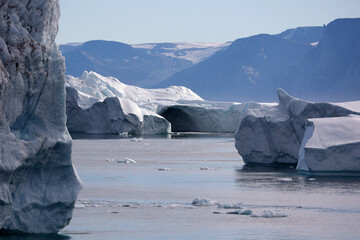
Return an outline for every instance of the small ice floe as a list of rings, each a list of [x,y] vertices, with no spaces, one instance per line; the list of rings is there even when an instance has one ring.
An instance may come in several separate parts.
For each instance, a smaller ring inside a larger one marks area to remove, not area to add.
[[[315,181],[317,179],[315,178],[310,178],[307,180],[311,181]]]
[[[105,160],[108,162],[114,162],[114,159],[113,158],[109,158]]]
[[[127,158],[123,161],[117,161],[117,163],[123,163],[127,164],[136,163],[136,161],[130,158]]]
[[[182,204],[170,204],[172,205],[168,205],[167,208],[174,209],[175,208],[182,207]]]
[[[117,211],[109,211],[109,213],[116,214],[120,213]]]
[[[200,167],[200,170],[209,170],[211,168],[205,167]]]
[[[284,211],[280,210],[264,210],[264,211],[259,213],[255,213],[251,214],[251,217],[256,217],[271,218],[288,217],[288,216]]]
[[[288,177],[284,177],[282,178],[278,178],[279,181],[286,182],[291,182],[294,180],[292,178]]]
[[[197,206],[213,206],[217,204],[217,201],[205,198],[199,197],[197,198],[196,198],[192,201],[192,205]]]
[[[245,215],[252,216],[253,212],[251,209],[242,209],[238,210],[229,212],[226,212],[226,214],[230,214]]]
[[[150,143],[144,143],[145,146],[150,146]]]
[[[242,209],[243,207],[243,203],[239,202],[240,203],[229,204],[217,203],[215,204],[219,207],[217,208],[232,209]]]
[[[140,142],[143,140],[140,138],[135,138],[137,137],[133,138],[129,141],[134,142]]]
[[[158,168],[158,171],[172,171],[172,169],[170,168]]]
[[[119,136],[124,137],[124,138],[128,136],[128,132],[121,132],[120,134],[119,132]]]
[[[74,207],[76,208],[74,209],[81,209],[85,208],[85,205],[79,202],[76,202]]]

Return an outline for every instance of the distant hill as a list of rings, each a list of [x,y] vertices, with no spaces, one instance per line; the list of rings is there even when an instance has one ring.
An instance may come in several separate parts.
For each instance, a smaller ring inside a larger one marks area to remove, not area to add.
[[[300,27],[293,29],[289,29],[279,34],[274,35],[278,37],[279,37],[283,39],[309,44],[313,44],[317,42],[321,39],[323,38],[323,27]]]
[[[290,69],[278,78],[278,84],[284,87],[289,93],[301,98],[317,101],[347,101],[360,99],[360,17],[353,19],[337,19],[327,25],[324,29],[324,36],[317,46],[308,52],[300,64]]]
[[[196,65],[175,74],[166,80],[160,83],[157,87],[165,87],[173,85],[182,85],[190,88],[205,99],[210,100],[235,101],[276,101],[276,86],[273,82],[273,77],[281,73],[288,68],[297,64],[303,59],[307,52],[313,48],[307,41],[302,42],[300,38],[296,38],[297,42],[287,34],[272,35],[262,34],[246,38],[239,39],[235,41],[225,50],[217,53]],[[312,35],[322,31],[318,28],[314,28],[314,31],[306,31]],[[298,35],[295,30],[291,30],[293,37]],[[306,36],[306,32],[301,29],[302,36]],[[311,40],[317,40],[314,36]],[[310,39],[304,37],[302,39]]]
[[[200,63],[175,74],[157,86],[163,87],[174,85],[182,85],[190,88],[206,100],[253,101],[276,101],[275,89],[281,87],[296,97],[316,101],[347,101],[360,99],[360,18],[354,19],[337,19],[323,27],[305,27],[288,30],[276,35],[259,35],[243,39],[239,39],[234,42],[225,50],[214,55]]]
[[[112,76],[117,78],[124,83],[146,87],[151,87],[174,74],[175,73],[192,66],[196,63],[205,59],[221,49],[225,48],[229,43],[222,44],[204,43],[163,43],[130,45],[118,42],[97,40],[83,43],[76,43],[60,45],[60,49],[65,57],[66,61],[66,74],[78,77],[85,71],[94,71],[106,76]]]

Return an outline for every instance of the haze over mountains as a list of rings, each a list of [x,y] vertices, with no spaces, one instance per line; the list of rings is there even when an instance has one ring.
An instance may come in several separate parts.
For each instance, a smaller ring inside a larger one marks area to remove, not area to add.
[[[92,41],[80,44],[63,45],[60,47],[66,59],[67,75],[80,76],[84,70],[97,72],[105,76],[113,76],[125,83],[149,88],[179,85],[188,87],[205,99],[223,101],[256,101],[267,102],[276,100],[275,90],[280,87],[285,89],[294,96],[317,101],[343,101],[359,99],[360,87],[360,19],[337,19],[326,26],[320,27],[301,27],[294,29],[290,29],[276,35],[262,34],[246,38],[238,39],[231,43],[219,44],[177,43],[167,43],[128,45],[123,43],[103,41]]]

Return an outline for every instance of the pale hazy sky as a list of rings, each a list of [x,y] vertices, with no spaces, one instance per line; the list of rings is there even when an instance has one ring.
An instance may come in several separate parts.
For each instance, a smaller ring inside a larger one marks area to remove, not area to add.
[[[127,43],[172,42],[224,42],[261,33],[278,33],[289,28],[301,26],[321,26],[337,18],[353,17],[360,17],[360,0],[60,0],[61,11],[60,26],[57,43],[80,42],[99,39],[117,41]]]

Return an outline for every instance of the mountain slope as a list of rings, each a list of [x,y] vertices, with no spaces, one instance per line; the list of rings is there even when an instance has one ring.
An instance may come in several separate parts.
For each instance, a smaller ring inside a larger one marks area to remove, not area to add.
[[[201,61],[229,44],[173,43],[147,44],[130,45],[118,42],[97,40],[83,43],[62,45],[59,47],[66,59],[66,74],[78,77],[85,71],[95,71],[105,76],[113,76],[125,83],[146,87],[151,87],[177,72],[192,66],[197,62]]]
[[[307,99],[319,101],[339,101],[360,100],[360,18],[354,19],[337,19],[327,25],[324,29],[324,37],[315,48],[310,51],[299,65],[285,73],[279,78],[279,83],[292,94]]]
[[[275,86],[272,81],[273,77],[293,65],[297,64],[299,60],[303,58],[307,51],[311,49],[312,45],[284,39],[276,36],[262,34],[247,38],[239,39],[234,42],[225,50],[219,52],[207,59],[194,66],[184,70],[174,75],[165,81],[158,85],[158,87],[166,87],[172,85],[182,85],[190,88],[204,98],[208,100],[237,101],[247,101],[251,100],[262,101],[274,101],[276,97],[275,94]]]

